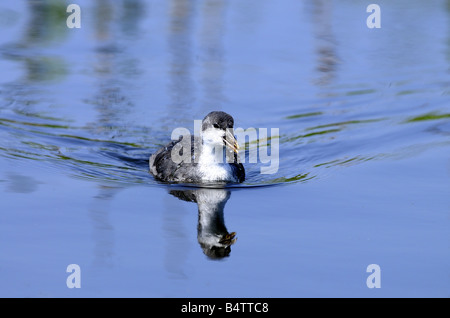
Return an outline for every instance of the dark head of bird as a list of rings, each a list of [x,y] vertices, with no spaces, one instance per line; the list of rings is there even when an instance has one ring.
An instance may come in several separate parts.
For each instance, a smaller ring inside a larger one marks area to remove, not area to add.
[[[204,143],[215,144],[222,144],[227,147],[228,147],[238,154],[239,146],[233,132],[234,120],[232,116],[224,112],[220,111],[214,111],[206,115],[202,122],[202,138]]]

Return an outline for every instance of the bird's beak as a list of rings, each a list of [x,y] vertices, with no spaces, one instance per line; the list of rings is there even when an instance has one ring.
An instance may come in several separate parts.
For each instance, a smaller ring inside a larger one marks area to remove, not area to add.
[[[236,139],[230,130],[231,129],[226,129],[226,134],[223,138],[224,142],[224,144],[234,151],[236,153],[238,153],[239,147],[238,143]]]

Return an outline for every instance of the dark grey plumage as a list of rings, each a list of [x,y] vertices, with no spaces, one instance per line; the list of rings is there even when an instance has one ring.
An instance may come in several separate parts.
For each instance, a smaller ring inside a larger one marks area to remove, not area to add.
[[[201,156],[204,146],[204,140],[200,137],[188,135],[182,136],[177,140],[171,142],[164,147],[160,149],[150,157],[149,162],[150,171],[158,180],[168,182],[204,183],[208,176],[205,176],[205,170],[200,167],[198,162],[199,158],[194,156]],[[214,129],[217,131],[224,131],[228,130],[232,131],[234,124],[233,118],[226,112],[215,111],[208,114],[202,121],[202,133],[209,129]],[[237,150],[233,151],[230,147],[225,147],[225,140],[224,145],[226,155],[234,161],[229,163],[226,162],[221,165],[228,165],[227,167],[231,170],[231,180],[209,180],[207,181],[218,182],[243,182],[245,179],[245,170],[237,154]],[[191,155],[179,162],[172,160],[172,152],[174,147],[178,147],[174,150],[180,149],[179,155],[183,156],[183,149],[191,149]]]

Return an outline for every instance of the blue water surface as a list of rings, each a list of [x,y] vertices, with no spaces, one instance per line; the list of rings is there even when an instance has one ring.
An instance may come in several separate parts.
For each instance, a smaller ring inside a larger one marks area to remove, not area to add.
[[[169,0],[77,1],[81,9],[81,29],[67,28],[67,2],[60,0],[2,2],[0,6],[0,211],[0,297],[450,297],[450,158],[450,7],[446,1],[378,1],[381,11],[381,28],[367,28],[367,1],[239,1],[231,0],[199,1]],[[218,189],[159,184],[148,172],[148,156],[170,140],[172,131],[179,126],[194,131],[194,122],[213,110],[223,110],[234,116],[236,128],[276,128],[278,133],[247,138],[240,153],[248,176],[244,184]],[[260,172],[269,163],[248,161],[250,152],[268,148],[276,168],[267,175]],[[81,288],[67,288],[69,264],[79,264]],[[368,265],[379,265],[378,288],[370,288]]]

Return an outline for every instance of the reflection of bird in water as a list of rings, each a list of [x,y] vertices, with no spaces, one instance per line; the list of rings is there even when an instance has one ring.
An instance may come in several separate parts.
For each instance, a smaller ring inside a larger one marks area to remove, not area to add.
[[[245,178],[245,171],[243,166],[239,159],[238,152],[239,146],[233,134],[234,119],[225,112],[215,111],[208,114],[202,121],[202,129],[200,137],[192,136],[181,136],[178,141],[173,141],[164,147],[160,149],[150,157],[149,162],[150,172],[158,179],[162,181],[173,182],[207,183],[226,182],[243,182]],[[184,149],[190,149],[190,156],[183,156]],[[179,156],[179,158],[172,157],[173,154]],[[226,160],[222,159],[225,154]]]
[[[193,190],[173,190],[169,192],[181,200],[198,203],[198,220],[197,235],[198,241],[205,255],[212,259],[220,259],[229,256],[231,251],[231,247],[237,240],[235,232],[228,232],[224,223],[224,207],[230,196],[230,191],[223,189],[204,188]]]

